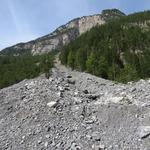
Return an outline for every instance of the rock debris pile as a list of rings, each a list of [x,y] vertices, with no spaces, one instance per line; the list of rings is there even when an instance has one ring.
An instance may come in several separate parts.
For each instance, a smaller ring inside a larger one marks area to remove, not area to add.
[[[150,80],[143,80],[133,83],[128,83],[127,85],[114,83],[85,73],[60,69],[57,67],[52,69],[52,76],[48,79],[46,79],[42,76],[29,80],[25,80],[15,85],[0,90],[0,149],[5,150],[150,150]]]

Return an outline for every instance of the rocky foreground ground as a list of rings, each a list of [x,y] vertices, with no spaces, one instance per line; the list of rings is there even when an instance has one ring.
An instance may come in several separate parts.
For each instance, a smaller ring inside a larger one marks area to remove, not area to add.
[[[133,83],[128,83],[127,85],[119,84],[90,75],[86,73],[82,73],[74,71],[70,71],[61,65],[57,64],[52,70],[52,75],[48,80],[43,76],[29,80],[25,80],[13,86],[0,90],[0,150],[150,150],[150,80],[143,80]]]

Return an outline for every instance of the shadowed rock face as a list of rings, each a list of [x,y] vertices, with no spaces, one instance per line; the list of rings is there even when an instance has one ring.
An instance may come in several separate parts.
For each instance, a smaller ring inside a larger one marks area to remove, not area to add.
[[[104,24],[107,20],[118,17],[123,16],[124,14],[118,10],[114,11],[114,8],[113,10],[105,11],[102,12],[102,14],[99,14],[90,16],[86,16],[79,18],[77,18],[62,26],[61,26],[58,28],[53,32],[43,37],[37,39],[33,41],[31,41],[27,43],[21,43],[11,47],[7,48],[2,51],[2,53],[6,54],[10,52],[8,51],[13,49],[14,51],[13,55],[15,55],[20,54],[22,50],[30,50],[31,54],[33,55],[46,53],[51,51],[52,50],[57,49],[73,40],[77,37],[83,33],[84,33],[93,27],[97,25],[99,25]]]

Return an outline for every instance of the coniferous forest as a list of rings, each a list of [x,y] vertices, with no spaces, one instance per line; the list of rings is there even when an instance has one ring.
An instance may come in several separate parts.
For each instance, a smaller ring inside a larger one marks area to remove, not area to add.
[[[62,64],[66,65],[74,69],[81,71],[85,71],[100,77],[125,83],[129,81],[137,80],[141,78],[150,78],[150,21],[149,23],[150,17],[150,11],[144,11],[146,12],[137,13],[114,20],[110,21],[102,26],[97,26],[93,28],[89,31],[82,35],[74,41],[67,45],[62,48],[60,59],[61,59]]]
[[[25,79],[29,79],[37,76],[41,74],[42,73],[48,73],[50,68],[53,66],[53,61],[55,53],[56,52],[51,52],[47,54],[34,56],[30,55],[22,55],[18,56],[6,55],[0,55],[0,89],[5,87],[19,82]]]
[[[63,64],[72,68],[80,71],[84,71],[103,78],[121,82],[125,83],[129,81],[137,80],[143,78],[150,78],[150,11],[144,11],[146,12],[137,13],[126,16],[121,17],[120,19],[110,20],[106,24],[92,28],[91,30],[83,34],[75,40],[71,42],[67,45],[61,48],[61,53],[60,57],[62,64]],[[0,53],[0,89],[5,87],[19,82],[23,80],[35,77],[43,73],[48,73],[53,64],[54,57],[57,52],[56,50],[46,54],[34,56],[30,55],[30,50],[26,50],[16,51],[20,54],[17,56],[13,55],[16,50],[12,50],[8,49]]]

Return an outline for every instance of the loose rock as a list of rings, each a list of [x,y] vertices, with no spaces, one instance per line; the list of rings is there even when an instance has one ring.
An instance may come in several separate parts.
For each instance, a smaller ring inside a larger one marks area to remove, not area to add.
[[[138,128],[138,135],[141,136],[139,137],[143,139],[148,137],[149,135],[150,137],[150,126],[142,126]]]
[[[57,103],[58,102],[52,101],[46,104],[48,105],[46,106],[51,107],[55,107]]]
[[[38,77],[34,79],[26,80],[12,86],[0,90],[0,149],[27,150],[58,149],[63,150],[72,149],[95,150],[93,149],[104,150],[120,150],[124,149],[131,150],[137,149],[138,150],[149,150],[150,144],[150,110],[149,106],[150,94],[150,84],[148,80],[134,82],[131,84],[126,84],[116,83],[93,76],[87,73],[81,73],[77,71],[71,71],[57,63],[54,69],[52,69],[52,73],[49,80],[42,76]],[[67,75],[72,76],[67,78]]]

